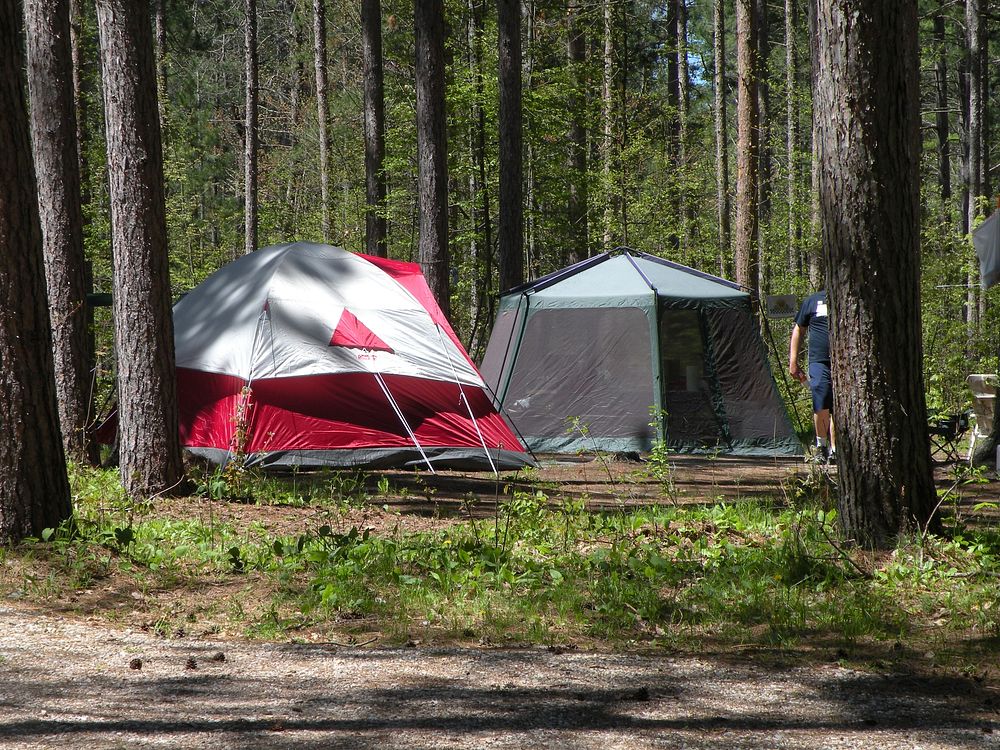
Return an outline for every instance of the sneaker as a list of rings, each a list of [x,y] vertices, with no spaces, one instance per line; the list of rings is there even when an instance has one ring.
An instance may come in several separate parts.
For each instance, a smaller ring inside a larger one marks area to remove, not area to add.
[[[828,453],[826,464],[831,465],[837,465],[837,459],[836,450],[834,449]]]
[[[814,452],[811,458],[811,462],[818,464],[824,464],[828,462],[829,456],[829,451],[827,446],[816,445],[814,449]]]

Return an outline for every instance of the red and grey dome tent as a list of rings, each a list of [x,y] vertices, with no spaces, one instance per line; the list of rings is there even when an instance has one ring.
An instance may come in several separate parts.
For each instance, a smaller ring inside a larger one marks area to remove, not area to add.
[[[268,247],[242,257],[220,269],[175,304],[174,318],[181,439],[187,450],[221,464],[239,454],[247,465],[318,465],[340,467],[435,467],[480,470],[517,468],[533,462],[492,403],[480,375],[433,298],[418,265],[356,254],[327,245],[299,242]]]

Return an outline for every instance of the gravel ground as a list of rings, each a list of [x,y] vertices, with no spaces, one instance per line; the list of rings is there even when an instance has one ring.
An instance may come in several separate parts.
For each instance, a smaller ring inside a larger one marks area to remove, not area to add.
[[[701,657],[595,653],[554,649],[394,649],[163,639],[141,631],[117,630],[97,622],[52,616],[16,603],[0,603],[0,747],[10,750],[33,748],[427,748],[749,748],[1000,748],[1000,691],[996,685],[959,678],[876,673],[845,668],[833,663],[776,667],[718,655]]]

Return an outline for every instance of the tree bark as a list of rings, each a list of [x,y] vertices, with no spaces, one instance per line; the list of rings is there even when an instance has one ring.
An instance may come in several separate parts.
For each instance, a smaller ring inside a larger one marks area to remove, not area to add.
[[[118,429],[121,478],[127,493],[135,499],[182,491],[183,471],[179,439],[161,145],[156,94],[151,24],[146,4],[123,0],[98,0],[97,7],[105,113],[114,270],[115,347],[118,365]]]
[[[958,200],[959,204],[957,230],[960,235],[969,234],[970,196],[969,188],[970,180],[969,142],[970,126],[970,115],[969,111],[970,95],[969,89],[970,71],[970,60],[967,51],[960,60],[957,78],[957,90],[959,126],[959,165],[958,184],[960,193]]]
[[[569,248],[562,259],[563,264],[574,263],[589,257],[588,238],[587,132],[584,108],[585,96],[586,34],[580,18],[580,9],[576,0],[570,0],[567,9],[567,58],[572,84],[567,104],[570,116],[568,165],[570,173],[567,208]]]
[[[522,135],[522,151],[524,158],[522,168],[523,202],[527,210],[522,212],[522,280],[526,273],[530,273],[534,262],[534,275],[540,275],[538,264],[539,256],[536,250],[536,241],[539,234],[536,230],[537,218],[542,212],[536,180],[536,148],[531,140],[524,144]],[[522,91],[525,86],[530,93],[534,82],[534,57],[537,14],[535,0],[525,0],[521,8],[525,19],[526,54],[521,54],[522,78]]]
[[[810,126],[811,133],[810,190],[811,199],[810,222],[810,239],[807,256],[809,282],[812,289],[818,289],[824,286],[825,269],[821,241],[821,230],[819,180],[820,176],[819,163],[818,136],[819,124],[815,104],[812,109],[812,116]],[[819,72],[819,64],[817,36],[818,32],[818,0],[808,0],[808,21],[810,45],[810,78],[812,91],[816,90]]]
[[[761,239],[772,219],[773,167],[773,158],[771,142],[772,113],[770,92],[769,63],[771,46],[770,39],[770,21],[767,0],[755,0],[754,12],[757,23],[755,35],[755,50],[754,55],[759,102],[757,116],[759,165],[758,170],[758,229],[758,253],[763,254],[764,243]],[[770,269],[765,257],[761,257],[761,287],[766,286],[770,275]]]
[[[364,80],[364,119],[366,198],[366,253],[380,257],[387,257],[387,222],[384,214],[387,189],[384,167],[385,151],[385,110],[382,55],[381,0],[361,0],[362,49]]]
[[[666,155],[670,173],[666,186],[668,204],[666,208],[666,223],[668,230],[666,241],[669,254],[673,256],[681,256],[682,221],[681,196],[683,189],[681,174],[681,124],[680,120],[681,98],[679,67],[679,56],[677,48],[679,11],[679,6],[682,0],[669,0],[666,9],[666,37],[670,40],[667,47],[666,80],[668,113],[666,119]]]
[[[469,43],[474,73],[475,91],[471,145],[474,168],[470,174],[474,227],[472,248],[475,256],[474,263],[476,275],[474,302],[474,332],[472,342],[473,349],[479,348],[482,337],[481,331],[490,327],[494,319],[493,278],[493,236],[490,197],[488,187],[486,145],[485,80],[483,46],[486,0],[469,0]]]
[[[74,461],[87,464],[92,458],[87,431],[90,422],[92,401],[87,310],[87,273],[84,249],[76,120],[73,98],[73,73],[68,4],[56,0],[30,0],[26,4],[28,79],[31,102],[31,124],[53,344],[56,387],[64,448],[67,456]]]
[[[73,75],[72,81],[75,121],[78,167],[81,183],[81,204],[87,205],[89,198],[86,175],[86,163],[84,156],[86,137],[86,100],[84,94],[84,80],[83,73],[85,62],[84,49],[85,45],[84,30],[86,21],[85,12],[87,5],[83,0],[70,0],[70,20],[71,26],[70,37]]]
[[[715,60],[714,77],[714,92],[715,108],[714,115],[716,150],[716,179],[718,238],[719,246],[718,265],[720,277],[728,277],[727,270],[730,248],[730,220],[728,126],[726,79],[725,9],[723,0],[715,0],[713,9],[714,49]]]
[[[319,145],[321,218],[321,231],[323,242],[329,242],[331,230],[329,193],[330,171],[329,165],[330,147],[328,128],[329,113],[327,87],[327,64],[325,0],[313,0],[314,63],[315,73]]]
[[[815,94],[820,141],[820,189],[824,247],[828,267],[832,370],[839,464],[839,518],[845,534],[862,547],[888,548],[899,533],[937,528],[923,385],[920,315],[919,104],[916,2],[885,3],[881,0],[820,0],[818,23],[819,74]]]
[[[301,103],[307,89],[306,67],[301,55],[296,53],[289,89],[288,143],[289,149],[293,153],[299,141],[298,131]],[[286,236],[295,236],[297,189],[300,178],[296,170],[289,170],[286,180],[284,194],[288,209],[281,218]],[[296,0],[286,0],[287,4],[286,9],[289,15],[288,28],[288,35],[293,41],[293,49],[300,50],[304,48],[305,32],[302,25],[296,17]]]
[[[152,5],[154,12],[154,32],[158,112],[160,119],[161,135],[165,137],[167,130],[167,116],[166,111],[169,101],[167,90],[167,81],[168,69],[166,61],[167,39],[166,8],[166,0],[154,0]]]
[[[602,125],[601,150],[604,202],[602,237],[602,248],[605,252],[611,249],[613,234],[612,224],[615,211],[614,191],[612,184],[613,141],[613,125],[612,121],[613,111],[612,91],[613,83],[613,51],[612,0],[602,0],[603,24],[603,71],[601,101],[601,119]]]
[[[447,317],[450,313],[450,267],[448,237],[448,185],[444,53],[444,6],[442,0],[414,0],[416,113],[419,193],[419,261],[426,280],[440,307]]]
[[[990,27],[987,23],[988,11],[981,19],[980,48],[981,93],[979,98],[982,110],[979,126],[980,134],[980,190],[982,196],[987,197],[991,196],[990,139],[991,113],[990,103],[990,66],[989,62],[990,40]],[[987,213],[991,210],[987,206]]]
[[[499,160],[500,164],[499,189],[498,258],[499,285],[502,292],[524,282],[523,172],[522,147],[521,96],[522,92],[521,71],[522,56],[520,0],[497,0],[498,28],[499,95]]]
[[[91,202],[88,162],[85,155],[90,133],[87,123],[89,107],[85,91],[84,71],[89,62],[85,52],[86,44],[87,9],[90,5],[82,0],[70,0],[70,40],[72,64],[72,84],[75,119],[74,125],[79,179],[82,229],[84,235],[89,224],[86,209]],[[94,309],[89,305],[85,305],[86,353],[85,369],[88,375],[89,398],[93,404],[97,376],[96,342],[94,328]],[[91,260],[84,257],[85,293],[93,292],[93,273]],[[88,442],[88,462],[97,465],[100,461],[100,447],[94,439]]]
[[[244,253],[249,254],[257,250],[258,246],[258,64],[257,37],[257,13],[256,0],[245,0],[244,9],[245,34],[244,47],[245,105],[244,142],[244,212],[245,216]]]
[[[755,310],[759,294],[759,255],[757,243],[758,225],[758,190],[760,146],[758,80],[759,72],[755,53],[757,33],[756,25],[755,0],[736,0],[737,75],[738,79],[737,104],[737,164],[735,254],[736,282],[752,295]]]
[[[679,242],[683,258],[687,258],[690,247],[689,233],[692,218],[690,207],[686,198],[688,191],[687,179],[688,159],[687,151],[688,139],[688,119],[690,78],[689,74],[688,57],[687,7],[686,0],[677,0],[676,10],[677,14],[676,39],[678,128],[678,175],[680,179],[678,195],[678,210]]]
[[[969,72],[968,83],[968,200],[967,207],[968,213],[967,226],[969,232],[973,231],[980,208],[982,177],[982,120],[983,116],[981,51],[980,42],[983,30],[980,0],[966,0],[966,23]],[[979,328],[978,303],[978,265],[972,252],[972,261],[969,266],[967,301],[968,335],[970,349],[978,336]]]
[[[799,255],[798,248],[800,236],[798,217],[797,195],[799,132],[797,93],[798,56],[795,35],[798,22],[798,3],[794,0],[785,0],[786,87],[786,148],[787,170],[786,180],[787,204],[787,269],[790,277],[795,277],[799,272]]]
[[[0,544],[9,544],[56,526],[72,514],[63,446],[60,437],[51,334],[45,286],[41,232],[22,75],[20,4],[13,0],[0,0],[0,113],[0,229],[0,363],[0,420],[5,434],[0,443]]]

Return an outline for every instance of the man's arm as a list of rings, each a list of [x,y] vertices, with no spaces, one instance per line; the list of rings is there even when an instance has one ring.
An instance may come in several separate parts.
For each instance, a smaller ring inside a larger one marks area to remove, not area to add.
[[[799,367],[799,355],[801,340],[802,327],[797,324],[793,326],[790,342],[789,353],[789,361],[788,368],[791,375],[800,382],[805,382],[807,379],[807,374]]]

